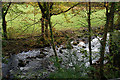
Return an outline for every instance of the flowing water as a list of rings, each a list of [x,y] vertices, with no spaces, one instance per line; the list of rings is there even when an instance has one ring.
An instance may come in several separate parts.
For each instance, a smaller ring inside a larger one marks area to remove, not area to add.
[[[53,62],[51,61],[51,57],[54,56],[54,53],[52,48],[50,47],[46,47],[44,48],[38,49],[26,52],[23,51],[23,52],[16,55],[12,55],[11,58],[8,59],[8,64],[4,64],[4,63],[2,64],[3,70],[3,77],[5,77],[8,73],[12,76],[10,77],[19,76],[19,74],[21,78],[25,77],[29,78],[36,77],[36,76],[40,78],[43,78],[48,76],[48,74],[54,71],[55,71],[56,67],[55,69]],[[58,57],[62,59],[62,64],[61,62],[62,67],[67,67],[65,66],[69,67],[73,65],[74,64],[72,63],[77,64],[77,61],[82,62],[84,63],[87,68],[89,65],[89,49],[88,45],[90,44],[83,42],[85,41],[78,41],[80,42],[76,45],[73,45],[74,40],[73,42],[72,40],[71,44],[73,47],[73,49],[68,49],[64,48],[63,49],[64,45],[59,46],[61,47],[56,47],[56,52],[57,50]],[[91,43],[92,47],[92,55],[93,63],[94,63],[100,58],[100,54],[99,53],[101,44],[100,44],[99,40],[101,40],[101,38],[99,37],[92,39]],[[106,54],[109,53],[109,49],[108,47],[110,46],[106,45]],[[108,33],[108,38],[106,39],[109,39],[109,35]],[[68,63],[67,65],[65,64]]]

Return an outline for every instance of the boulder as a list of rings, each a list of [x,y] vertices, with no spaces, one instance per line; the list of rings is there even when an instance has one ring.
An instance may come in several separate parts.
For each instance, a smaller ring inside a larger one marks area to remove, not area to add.
[[[21,60],[19,60],[18,66],[21,67],[25,67],[26,63],[25,61]]]
[[[35,57],[39,58],[43,58],[47,55],[45,53],[41,52],[40,53],[38,56]]]

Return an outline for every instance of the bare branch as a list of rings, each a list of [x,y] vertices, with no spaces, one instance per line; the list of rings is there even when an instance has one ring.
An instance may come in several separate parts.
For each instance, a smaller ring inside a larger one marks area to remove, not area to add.
[[[7,22],[12,21],[21,15],[21,13],[17,15],[17,16],[10,20],[7,20]]]
[[[41,4],[39,3],[41,2],[38,2],[39,8],[40,8],[42,13],[46,12],[45,11]]]
[[[37,22],[30,25],[28,25],[30,26],[24,25],[28,27],[24,29],[20,34],[21,34],[27,30],[27,29],[35,24],[37,24],[41,21],[37,21]],[[19,36],[18,34],[17,38]]]
[[[7,9],[5,13],[3,14],[6,15],[11,4],[11,2],[9,2],[9,6],[8,4]]]
[[[76,6],[80,4],[81,3],[78,3],[76,4],[64,11],[58,12],[60,13],[51,13],[51,17],[53,15],[56,15],[67,12]]]

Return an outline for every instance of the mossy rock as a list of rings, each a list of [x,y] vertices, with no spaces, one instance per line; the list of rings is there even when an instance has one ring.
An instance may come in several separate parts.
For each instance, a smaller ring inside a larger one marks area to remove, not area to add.
[[[41,54],[35,57],[42,58],[43,58],[47,55],[43,54]]]
[[[67,49],[73,49],[73,46],[71,45],[67,45]]]
[[[78,43],[77,41],[74,41],[73,44],[74,45],[76,46]]]

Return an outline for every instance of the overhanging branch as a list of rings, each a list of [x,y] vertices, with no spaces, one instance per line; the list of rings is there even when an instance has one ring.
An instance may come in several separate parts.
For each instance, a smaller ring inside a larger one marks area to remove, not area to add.
[[[67,12],[76,6],[80,4],[81,3],[78,3],[76,4],[64,11],[58,12],[60,13],[51,13],[51,17],[53,15],[56,15]]]

